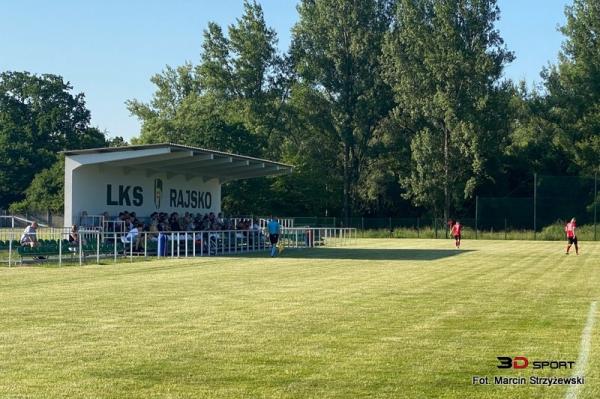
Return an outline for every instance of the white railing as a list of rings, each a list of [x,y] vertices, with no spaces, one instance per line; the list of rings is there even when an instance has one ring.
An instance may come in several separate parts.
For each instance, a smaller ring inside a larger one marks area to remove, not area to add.
[[[77,241],[69,241],[70,228],[38,228],[37,233],[38,244],[33,248],[18,244],[22,232],[12,227],[11,229],[0,229],[0,263],[8,263],[9,266],[43,260],[57,263],[61,265],[65,262],[83,264],[91,260],[100,263],[101,259],[111,259],[116,263],[119,259],[156,258],[185,258],[203,256],[214,256],[235,255],[269,250],[271,246],[267,235],[262,230],[233,230],[166,232],[141,232],[130,242],[126,240],[127,234],[116,232],[108,232],[97,229],[79,229]],[[310,248],[324,246],[347,246],[357,239],[357,229],[347,228],[308,228],[282,228],[279,242],[287,248]]]

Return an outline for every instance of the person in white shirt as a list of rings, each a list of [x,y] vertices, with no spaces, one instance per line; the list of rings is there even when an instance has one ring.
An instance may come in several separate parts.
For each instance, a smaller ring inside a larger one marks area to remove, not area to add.
[[[20,244],[23,246],[28,246],[35,247],[38,245],[37,234],[38,223],[32,221],[31,225],[27,226],[24,231],[20,239]]]
[[[137,237],[139,233],[139,225],[134,225],[131,229],[127,234],[126,236],[121,237],[121,241],[125,244],[135,243]]]

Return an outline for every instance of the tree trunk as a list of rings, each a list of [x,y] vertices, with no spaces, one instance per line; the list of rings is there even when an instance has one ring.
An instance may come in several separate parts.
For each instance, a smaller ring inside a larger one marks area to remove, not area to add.
[[[444,223],[448,222],[449,216],[450,201],[449,194],[449,132],[447,128],[444,128],[444,216]]]
[[[349,143],[345,142],[344,144],[343,165],[343,210],[344,220],[345,226],[349,226],[348,225],[350,214],[350,200],[351,182],[350,147]]]

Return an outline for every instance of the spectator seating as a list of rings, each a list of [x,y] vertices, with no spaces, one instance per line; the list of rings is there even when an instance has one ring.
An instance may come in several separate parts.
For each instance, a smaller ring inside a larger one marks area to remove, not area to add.
[[[4,250],[8,250],[10,247],[10,240],[8,240],[4,241],[0,240],[0,251]],[[17,240],[13,240],[12,243],[12,248],[16,248],[20,246],[20,242]]]
[[[77,254],[79,248],[77,244],[72,243],[67,240],[57,241],[59,240],[38,240],[39,245],[33,248],[29,246],[16,246],[22,264],[24,258],[33,258],[58,256],[61,252],[63,256],[69,255],[72,257]],[[82,245],[82,252],[84,256],[94,255],[98,253],[96,243],[92,243]],[[108,255],[113,253],[114,249],[114,244],[110,243],[100,243],[99,253],[102,255]],[[117,243],[117,251],[123,251],[124,247],[122,243]],[[61,246],[59,251],[59,245]]]

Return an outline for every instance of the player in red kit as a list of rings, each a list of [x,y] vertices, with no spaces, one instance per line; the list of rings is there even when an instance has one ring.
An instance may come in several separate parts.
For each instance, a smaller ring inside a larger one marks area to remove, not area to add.
[[[452,226],[451,233],[455,240],[455,244],[456,248],[460,248],[461,238],[462,226],[458,220],[457,219]]]
[[[577,256],[578,254],[578,243],[576,233],[576,219],[572,218],[570,222],[565,226],[565,231],[567,236],[568,244],[566,249],[566,253],[568,256],[571,246],[574,244]]]

